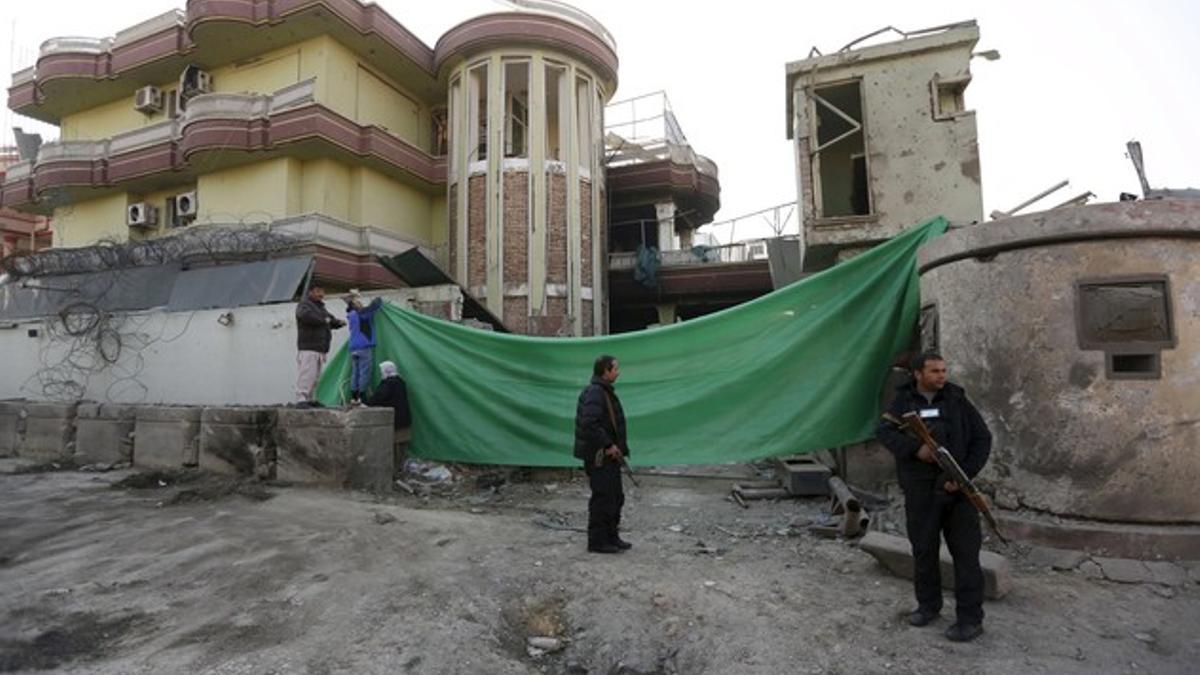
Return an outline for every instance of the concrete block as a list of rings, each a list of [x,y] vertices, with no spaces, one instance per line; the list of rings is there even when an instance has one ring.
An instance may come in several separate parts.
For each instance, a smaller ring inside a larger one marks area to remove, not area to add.
[[[789,494],[796,496],[829,496],[828,478],[832,475],[832,471],[825,465],[810,457],[803,456],[778,457],[779,475],[783,486]]]
[[[201,415],[199,450],[199,467],[203,470],[226,474],[255,475],[267,475],[267,465],[274,457],[274,441],[272,431],[275,419],[275,410],[268,408],[240,407],[227,408],[211,407],[204,409]]]
[[[17,456],[42,461],[59,461],[72,459],[74,454],[76,402],[66,403],[35,403],[27,402],[22,406],[23,420],[23,429],[18,437]]]
[[[914,566],[911,551],[911,546],[907,539],[878,532],[869,532],[859,541],[859,548],[869,553],[894,575],[911,580],[914,574]],[[1005,558],[991,551],[982,551],[980,557],[985,579],[985,597],[992,600],[1003,598],[1012,588],[1013,583],[1010,562]],[[952,560],[947,549],[943,546],[940,553],[940,569],[943,588],[952,590],[954,581]]]
[[[81,465],[91,465],[96,464],[109,465],[132,462],[136,407],[129,405],[86,403],[81,403],[77,409],[76,422],[76,461]]]
[[[1188,582],[1188,571],[1180,566],[1167,562],[1114,558],[1094,558],[1095,563],[1101,568],[1104,578],[1114,582],[1134,584],[1159,584],[1167,586],[1182,586]]]
[[[136,418],[133,460],[134,466],[145,468],[174,469],[186,466],[196,466],[198,462],[200,420],[203,408],[197,407],[169,406],[139,406],[136,410]]]
[[[20,432],[23,428],[23,419],[21,413],[23,401],[15,400],[0,401],[0,458],[14,457],[17,451]]]
[[[276,475],[280,480],[337,487],[347,487],[385,492],[391,491],[395,469],[393,453],[393,412],[387,408],[358,408],[346,410],[316,409],[278,409],[274,434],[277,454]]]
[[[1081,551],[1067,550],[1036,546],[1031,548],[1027,560],[1031,565],[1042,568],[1047,568],[1059,571],[1065,571],[1077,569],[1089,556]]]

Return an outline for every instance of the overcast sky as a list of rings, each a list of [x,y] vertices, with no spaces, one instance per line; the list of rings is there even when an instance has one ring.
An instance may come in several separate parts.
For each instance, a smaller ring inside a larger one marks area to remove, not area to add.
[[[827,53],[862,35],[888,25],[910,30],[975,18],[983,34],[977,50],[998,49],[1000,61],[974,60],[966,104],[978,112],[985,211],[1009,208],[1064,178],[1072,185],[1045,201],[1046,207],[1089,189],[1108,202],[1122,191],[1141,192],[1125,151],[1126,140],[1141,140],[1150,181],[1154,187],[1200,187],[1200,175],[1195,158],[1200,149],[1200,3],[1168,0],[1071,2],[1017,0],[1006,2],[859,1],[848,4],[754,0],[709,4],[640,0],[579,0],[573,4],[598,18],[617,38],[621,82],[616,100],[664,89],[693,148],[719,164],[722,193],[721,220],[796,199],[794,170],[785,130],[785,63],[804,58],[813,45]],[[0,73],[33,64],[41,40],[66,35],[102,37],[179,5],[169,0],[123,0],[117,2],[44,0],[0,3],[0,27],[11,48],[0,53]],[[378,3],[431,46],[446,29],[477,14],[505,9],[499,0],[452,0],[426,3],[383,0]]]

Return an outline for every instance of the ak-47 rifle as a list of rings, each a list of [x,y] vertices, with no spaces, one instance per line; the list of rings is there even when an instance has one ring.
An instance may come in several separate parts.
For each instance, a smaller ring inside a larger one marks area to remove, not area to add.
[[[620,465],[634,486],[640,488],[632,470],[625,457],[624,452],[624,448],[617,447],[621,452],[618,456]],[[617,432],[617,426],[612,402],[606,391],[605,394],[605,403],[615,435]],[[604,449],[596,451],[595,466],[598,467],[602,466],[605,454]]]
[[[949,451],[935,440],[917,412],[908,412],[903,415],[904,420],[920,441],[934,450],[934,457],[941,470],[948,474],[982,515],[989,527],[1002,543],[1008,544],[1008,540],[1002,534],[986,499],[967,476]]]

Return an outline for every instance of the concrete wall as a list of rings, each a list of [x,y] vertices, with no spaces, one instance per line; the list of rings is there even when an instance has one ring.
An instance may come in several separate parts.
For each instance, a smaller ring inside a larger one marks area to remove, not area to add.
[[[54,374],[58,378],[65,374],[86,384],[81,398],[104,402],[203,405],[266,405],[293,402],[296,371],[296,334],[293,303],[232,309],[233,323],[227,327],[216,321],[226,310],[172,313],[154,311],[115,318],[114,326],[122,335],[124,346],[115,365],[89,370],[62,370],[63,360],[71,344],[51,339],[41,321],[24,322],[0,330],[0,353],[5,355],[4,377],[0,377],[0,398],[50,399],[58,392],[42,389],[38,375]],[[422,312],[461,317],[461,294],[456,287],[443,286],[395,291],[381,294],[392,302],[403,305],[413,299],[420,303]],[[336,351],[346,339],[346,330],[335,330],[332,349]],[[76,358],[100,360],[83,344]],[[335,299],[329,305],[337,313],[343,311]],[[37,337],[29,337],[28,329],[37,329]]]
[[[302,194],[298,189],[301,161],[291,158],[279,158],[206,174],[199,177],[197,184],[198,221],[223,223],[236,222],[263,222],[311,211],[343,219],[341,215],[328,213],[317,209],[304,209]]]
[[[955,231],[925,246],[920,254],[922,303],[937,305],[940,349],[949,361],[951,379],[963,384],[986,418],[996,438],[992,460],[984,475],[997,485],[996,501],[1004,506],[1100,520],[1145,523],[1200,523],[1200,453],[1200,219],[1200,202],[1163,202],[1109,204],[1071,208],[1013,218]],[[1105,352],[1081,349],[1076,326],[1077,281],[1162,274],[1168,276],[1176,345],[1161,351],[1161,379],[1114,379],[1106,373]]]
[[[99,239],[109,237],[121,240],[126,239],[129,229],[125,223],[127,200],[125,193],[118,193],[55,208],[52,219],[54,226],[54,247],[84,246],[93,243]]]

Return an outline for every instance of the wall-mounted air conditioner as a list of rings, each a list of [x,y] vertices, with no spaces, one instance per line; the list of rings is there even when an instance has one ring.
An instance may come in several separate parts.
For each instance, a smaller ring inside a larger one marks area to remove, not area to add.
[[[163,107],[163,93],[158,87],[152,86],[145,86],[137,90],[135,96],[135,109],[147,115],[156,113],[161,111]]]
[[[127,205],[126,221],[128,226],[135,227],[148,227],[156,225],[158,221],[158,208],[145,202],[140,202]]]
[[[182,193],[174,197],[175,207],[175,216],[180,219],[190,219],[195,217],[198,212],[198,204],[195,190],[190,192]]]

